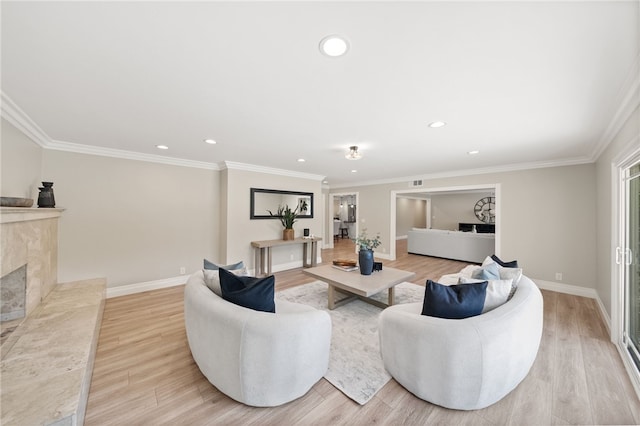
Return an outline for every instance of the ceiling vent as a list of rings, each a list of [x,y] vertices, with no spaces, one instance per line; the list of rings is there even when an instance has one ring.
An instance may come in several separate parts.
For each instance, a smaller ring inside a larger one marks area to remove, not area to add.
[[[421,180],[414,180],[409,182],[409,187],[422,187],[423,185],[423,181]]]

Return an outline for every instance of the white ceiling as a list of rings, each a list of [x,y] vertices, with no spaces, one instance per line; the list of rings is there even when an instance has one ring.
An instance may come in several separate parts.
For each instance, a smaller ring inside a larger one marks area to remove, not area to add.
[[[635,1],[502,2],[98,2],[1,2],[2,92],[42,129],[54,147],[70,143],[210,163],[237,162],[326,176],[330,186],[467,170],[547,164],[573,164],[592,161],[607,141],[607,129],[616,115],[634,72],[639,52],[639,2]],[[352,45],[346,57],[330,58],[319,54],[318,43],[328,34],[342,34]],[[364,159],[350,162],[343,157],[350,145],[358,145]],[[437,119],[449,124],[437,130],[426,125]],[[203,143],[204,138],[215,138],[216,146]],[[168,151],[158,151],[157,144],[169,145]],[[469,150],[481,150],[477,156],[466,155]]]

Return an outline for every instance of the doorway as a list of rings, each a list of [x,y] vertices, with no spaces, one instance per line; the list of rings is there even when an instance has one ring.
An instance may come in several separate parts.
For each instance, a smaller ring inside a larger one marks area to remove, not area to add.
[[[411,196],[416,197],[423,196],[420,194],[448,194],[476,192],[490,192],[494,194],[495,202],[494,210],[495,240],[494,254],[500,256],[500,202],[501,198],[500,191],[500,184],[488,184],[486,185],[474,185],[454,187],[426,188],[391,191],[391,197],[390,204],[391,208],[390,217],[390,237],[393,242],[398,238],[397,221],[397,198],[402,197]],[[429,201],[425,206],[426,214],[425,222],[427,228],[431,228],[432,210],[432,206]],[[396,244],[390,244],[390,260],[396,260]]]
[[[332,238],[327,246],[333,249],[336,239],[354,238],[358,233],[358,210],[359,192],[346,192],[344,193],[332,193],[329,197],[329,209],[327,229],[331,230]]]
[[[618,242],[615,253],[618,278],[622,317],[620,330],[616,334],[615,339],[626,367],[638,394],[640,389],[640,153],[636,153],[632,159],[619,167],[619,182],[620,196],[618,205],[619,221],[619,227]]]

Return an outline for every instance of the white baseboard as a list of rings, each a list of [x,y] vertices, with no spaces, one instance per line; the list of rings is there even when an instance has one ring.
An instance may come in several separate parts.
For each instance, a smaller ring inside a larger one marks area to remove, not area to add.
[[[188,275],[184,275],[175,277],[152,281],[137,283],[114,287],[108,287],[106,290],[106,297],[110,298],[127,295],[170,287],[185,284],[188,278]]]
[[[554,282],[531,278],[532,281],[541,289],[553,291],[568,294],[591,298],[595,299],[597,296],[595,289],[582,287],[569,284]]]
[[[408,235],[403,235],[399,236],[396,236],[396,240],[403,240],[408,239]]]
[[[608,333],[610,336],[611,330],[611,320],[604,306],[595,289],[582,287],[569,284],[540,280],[541,279],[531,279],[541,289],[590,298],[595,300],[599,310],[600,315],[604,322]]]
[[[377,258],[389,260],[391,260],[390,255],[387,253],[374,252],[374,257]],[[383,266],[384,268],[384,265]]]
[[[185,275],[176,277],[157,280],[107,288],[105,297],[110,298],[127,295],[154,290],[185,284],[189,276],[190,275]],[[272,272],[276,272],[303,267],[302,260],[299,261],[276,265],[273,266]],[[252,269],[247,271],[251,274],[255,274],[255,270]],[[322,261],[322,258],[318,257],[317,262],[319,265]]]

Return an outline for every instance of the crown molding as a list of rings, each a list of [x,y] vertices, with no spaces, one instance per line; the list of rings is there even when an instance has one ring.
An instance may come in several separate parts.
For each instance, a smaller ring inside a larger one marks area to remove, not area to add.
[[[633,113],[640,105],[640,52],[636,58],[627,77],[616,98],[618,107],[609,125],[604,132],[597,143],[591,155],[591,159],[595,162],[613,140]]]
[[[109,148],[99,147],[61,141],[54,140],[45,148],[54,150],[93,155],[123,159],[156,163],[161,164],[213,170],[220,170],[218,164],[163,156]]]
[[[0,115],[37,144],[44,148],[48,148],[51,142],[51,138],[6,94],[2,91],[0,91]]]
[[[99,147],[56,140],[52,139],[4,92],[0,91],[1,106],[0,111],[1,116],[41,147],[47,149],[77,153],[156,163],[212,170],[220,170],[218,164],[162,156],[109,148]]]
[[[325,175],[319,175],[307,173],[267,167],[243,163],[227,161],[223,161],[222,169],[238,170],[269,174],[299,178],[320,181],[325,179]]]
[[[457,170],[423,175],[418,175],[395,178],[367,181],[356,182],[345,184],[332,185],[331,189],[347,188],[374,185],[402,183],[420,179],[425,180],[477,175],[495,173],[500,173],[535,169],[578,165],[594,163],[590,157],[578,157],[554,161],[546,161],[523,163],[492,167],[472,169]]]

